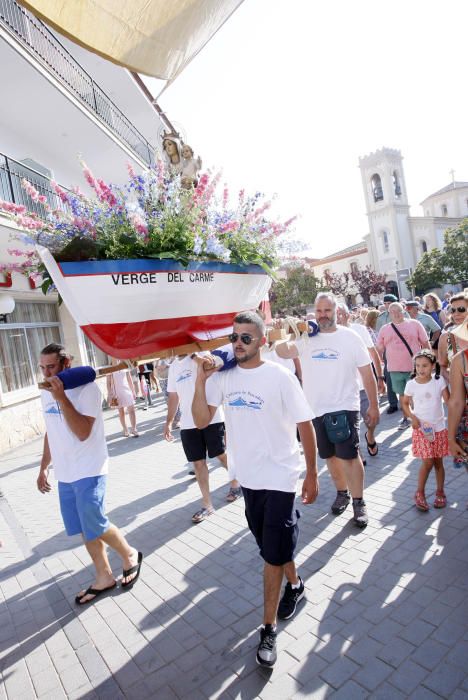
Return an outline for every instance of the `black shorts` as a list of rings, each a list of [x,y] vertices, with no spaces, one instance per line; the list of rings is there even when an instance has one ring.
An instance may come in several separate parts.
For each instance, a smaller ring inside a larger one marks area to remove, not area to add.
[[[299,532],[298,521],[300,514],[294,507],[295,493],[270,490],[254,490],[242,487],[244,498],[246,518],[250,529],[256,540],[260,550],[260,554],[267,563],[277,566],[284,565],[293,560]]]
[[[210,458],[217,457],[225,452],[225,443],[224,439],[225,427],[223,422],[208,425],[205,429],[192,428],[194,429],[182,429],[180,433],[182,445],[188,462],[194,462],[206,459],[207,453]]]
[[[323,421],[324,416],[317,417],[313,419],[313,423],[315,430],[319,455],[323,460],[334,456],[346,460],[354,459],[358,456],[359,440],[359,411],[346,411],[346,412],[351,433],[349,438],[344,442],[335,444],[330,441],[327,435]]]

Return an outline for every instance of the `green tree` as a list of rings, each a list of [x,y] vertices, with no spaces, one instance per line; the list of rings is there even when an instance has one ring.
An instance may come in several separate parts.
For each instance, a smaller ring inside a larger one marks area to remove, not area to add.
[[[295,310],[304,312],[306,307],[314,303],[317,294],[320,290],[320,285],[319,280],[315,277],[311,268],[303,264],[299,264],[288,268],[286,272],[286,279],[281,279],[274,283],[270,292],[270,301],[273,314],[292,314]]]
[[[406,286],[410,289],[415,289],[418,294],[423,294],[432,289],[440,286],[446,282],[442,251],[436,247],[430,251],[424,253],[412,274],[406,279]]]
[[[418,293],[424,293],[434,288],[439,287],[446,283],[453,284],[461,284],[465,286],[468,281],[468,218],[465,218],[458,226],[446,230],[444,234],[444,245],[442,249],[435,248],[424,254],[406,283],[410,287],[415,288]]]
[[[447,230],[444,235],[443,263],[446,273],[446,279],[443,281],[453,284],[461,284],[465,285],[468,281],[468,218],[465,218],[458,226]]]

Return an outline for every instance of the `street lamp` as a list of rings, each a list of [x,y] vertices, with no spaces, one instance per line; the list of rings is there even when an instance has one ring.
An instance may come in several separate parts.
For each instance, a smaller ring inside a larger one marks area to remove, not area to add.
[[[9,295],[5,294],[0,294],[0,322],[7,323],[7,315],[13,313],[15,306],[15,301],[13,297]]]

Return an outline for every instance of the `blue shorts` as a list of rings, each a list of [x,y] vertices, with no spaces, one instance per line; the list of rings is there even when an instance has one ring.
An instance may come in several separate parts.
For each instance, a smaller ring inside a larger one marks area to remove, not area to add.
[[[105,495],[107,475],[100,475],[81,479],[71,483],[59,482],[58,487],[60,506],[61,512],[67,535],[83,534],[85,540],[94,540],[106,532],[110,526],[110,522],[105,514]]]

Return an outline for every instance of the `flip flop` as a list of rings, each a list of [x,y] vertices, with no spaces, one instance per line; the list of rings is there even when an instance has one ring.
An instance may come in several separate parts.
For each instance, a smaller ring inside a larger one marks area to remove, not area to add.
[[[75,603],[78,605],[85,605],[94,602],[95,599],[101,595],[115,588],[117,584],[115,581],[112,585],[103,589],[96,589],[91,586],[87,588],[85,592],[81,596],[77,595],[75,598]],[[88,595],[93,595],[94,597],[88,600],[82,602],[82,599]]]
[[[368,439],[367,438],[367,431],[365,434],[365,438],[367,446],[367,450],[370,456],[374,457],[377,456],[379,450],[378,445],[375,441],[373,443],[369,443]],[[374,452],[370,451],[372,450],[377,450]]]
[[[138,579],[140,574],[141,566],[143,559],[143,554],[140,552],[138,552],[138,559],[137,564],[129,569],[123,571],[122,578],[126,578],[136,572],[136,576],[127,583],[121,583],[121,588],[131,589]]]

